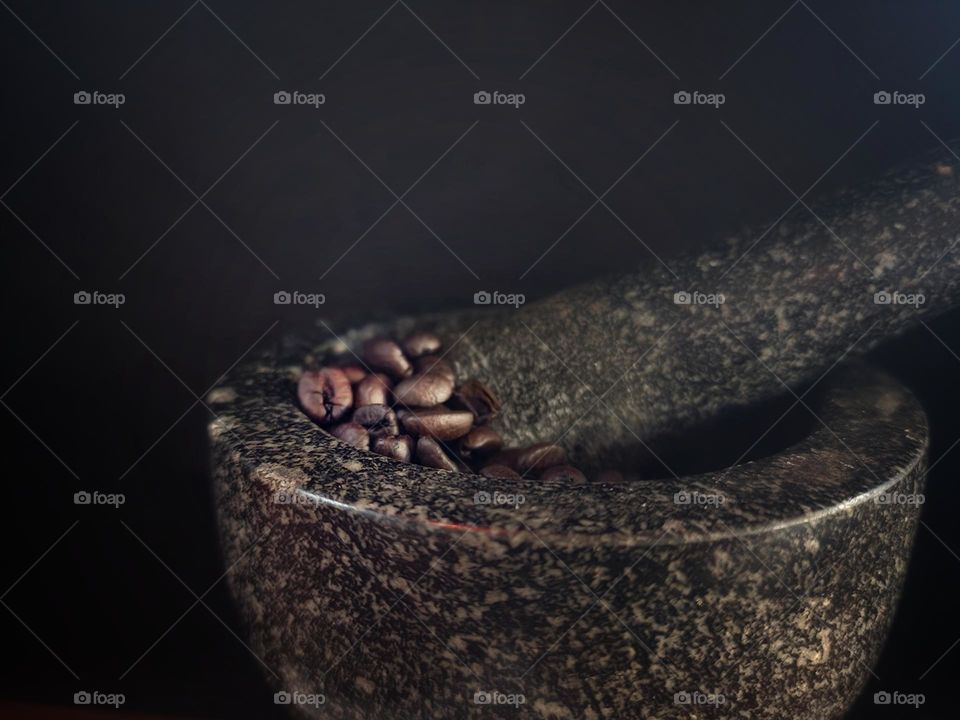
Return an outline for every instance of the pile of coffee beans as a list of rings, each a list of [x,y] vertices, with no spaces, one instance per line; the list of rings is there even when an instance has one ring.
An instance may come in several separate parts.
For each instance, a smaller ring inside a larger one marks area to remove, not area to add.
[[[523,448],[504,448],[500,435],[490,425],[501,410],[501,402],[493,390],[474,378],[459,382],[451,366],[442,359],[440,338],[429,332],[419,330],[399,342],[379,336],[364,343],[359,364],[335,363],[305,368],[296,388],[299,402],[306,414],[338,439],[360,449],[370,451],[398,460],[456,472],[477,472],[490,478],[515,479],[525,477],[585,483],[584,473],[567,464],[566,452],[556,444],[542,443]]]

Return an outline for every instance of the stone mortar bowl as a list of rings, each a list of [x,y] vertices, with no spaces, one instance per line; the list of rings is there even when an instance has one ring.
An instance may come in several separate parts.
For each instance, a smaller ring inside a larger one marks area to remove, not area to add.
[[[400,463],[344,445],[317,427],[292,402],[293,383],[288,369],[268,360],[240,371],[209,398],[220,417],[211,424],[217,504],[229,581],[251,642],[278,691],[325,696],[323,706],[294,705],[316,718],[645,718],[736,717],[817,719],[840,717],[856,697],[881,649],[896,604],[919,517],[918,505],[908,501],[922,491],[928,436],[925,415],[914,397],[887,375],[863,367],[843,368],[819,388],[808,406],[821,420],[781,451],[731,469],[678,478],[574,487],[528,480],[509,484]]]
[[[325,326],[324,341],[295,344],[233,372],[208,398],[218,417],[210,426],[217,510],[229,580],[252,646],[277,690],[296,694],[292,706],[303,714],[327,718],[666,718],[675,717],[828,718],[840,716],[854,700],[877,657],[894,611],[918,520],[928,439],[926,416],[911,393],[877,370],[844,361],[960,300],[960,260],[956,254],[960,207],[952,156],[946,148],[817,208],[726,240],[710,252],[573,288],[521,309],[424,317],[335,335]],[[509,445],[556,440],[583,469],[662,467],[636,482],[574,486],[531,481],[507,483],[404,464],[353,449],[318,429],[295,404],[294,379],[306,351],[348,353],[373,331],[401,335],[412,326],[432,328],[441,336],[459,378],[476,377],[496,388],[506,407],[497,425]],[[702,436],[733,425],[756,439],[783,418],[759,407],[785,390],[807,419],[764,453],[698,463],[705,450],[725,443]],[[723,305],[674,301],[677,293],[725,296]],[[927,299],[921,304],[877,299],[897,295]],[[296,697],[322,697],[323,705],[297,703]]]

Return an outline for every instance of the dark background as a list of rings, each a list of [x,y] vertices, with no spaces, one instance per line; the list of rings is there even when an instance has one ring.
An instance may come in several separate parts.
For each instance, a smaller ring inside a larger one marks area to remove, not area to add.
[[[744,224],[775,220],[808,188],[820,197],[959,135],[960,7],[940,2],[592,3],[587,2],[359,3],[149,2],[3,2],[0,8],[3,114],[0,224],[5,342],[1,418],[4,443],[4,568],[0,583],[4,699],[68,704],[79,688],[126,693],[128,708],[212,718],[276,716],[271,691],[244,645],[222,580],[194,605],[222,574],[207,478],[204,407],[195,402],[239,358],[316,319],[317,311],[273,305],[272,294],[281,289],[326,293],[322,317],[334,320],[468,304],[477,289],[523,292],[531,299],[604,272],[653,263],[705,245]],[[960,383],[960,317],[953,313],[881,350],[881,360],[914,388],[930,411],[934,438],[927,501],[907,586],[890,641],[852,718],[897,715],[871,703],[874,691],[923,692],[927,702],[909,717],[953,716],[960,635],[960,526],[956,521]],[[472,94],[482,89],[525,93],[521,109],[473,105]],[[725,93],[722,108],[676,106],[671,97],[680,89]],[[922,108],[876,106],[872,94],[883,89],[926,94]],[[125,493],[121,510],[73,505],[77,490]],[[73,305],[75,291],[124,292],[121,309]],[[274,91],[324,92],[322,108],[273,105]],[[121,108],[73,105],[75,91],[124,92]],[[650,151],[599,204],[568,229],[646,150]],[[442,155],[403,201],[375,222]]]

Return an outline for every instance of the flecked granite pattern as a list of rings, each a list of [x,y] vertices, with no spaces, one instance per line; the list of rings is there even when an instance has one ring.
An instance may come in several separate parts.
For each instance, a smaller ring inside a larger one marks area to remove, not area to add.
[[[777,453],[730,469],[691,477],[580,487],[529,481],[507,483],[408,465],[347,447],[317,428],[295,405],[290,360],[281,352],[239,369],[210,394],[214,484],[228,577],[253,648],[263,660],[277,689],[325,695],[315,718],[678,718],[682,717],[837,718],[855,697],[881,647],[902,582],[919,515],[916,504],[879,502],[888,493],[922,493],[928,435],[925,415],[913,396],[889,377],[859,364],[839,369],[803,400],[820,419],[802,439]],[[925,291],[929,308],[953,304],[960,281],[951,251],[957,229],[956,178],[938,175],[926,161],[843,199],[825,218],[860,261],[815,221],[767,238],[721,280],[720,274],[753,240],[731,241],[718,252],[676,265],[685,288],[660,268],[566,291],[555,298],[491,319],[468,312],[429,320],[450,347],[470,327],[449,356],[461,376],[495,376],[508,409],[499,425],[511,443],[558,437],[573,423],[563,443],[579,462],[595,457],[629,459],[622,424],[645,440],[695,424],[727,407],[757,401],[823,373],[862,336],[857,352],[917,321],[916,308],[873,304],[874,291]],[[728,301],[719,308],[673,305],[674,291],[725,292]],[[475,704],[477,690],[524,695],[522,707]],[[475,504],[475,493],[498,491],[525,496],[519,507]],[[574,423],[596,399],[576,378],[592,385],[624,422],[598,411]],[[675,493],[693,491],[726,498],[720,505],[676,504]],[[676,703],[677,693],[724,695],[721,707]],[[534,334],[553,349],[536,353]]]
[[[915,505],[877,501],[885,493],[921,493],[927,446],[926,419],[915,398],[885,375],[859,367],[841,373],[809,404],[824,422],[801,442],[777,454],[720,474],[579,488],[528,481],[510,484],[398,463],[345,446],[319,429],[289,402],[293,385],[285,371],[262,364],[244,369],[211,397],[222,416],[211,424],[218,511],[230,584],[254,650],[276,676],[276,689],[325,695],[317,718],[686,718],[691,717],[836,718],[855,697],[882,645],[904,577],[919,514]],[[474,504],[475,492],[499,490],[526,496],[519,508]],[[477,705],[476,691],[524,694],[523,707]],[[720,693],[726,702],[719,707],[676,704],[677,693]],[[674,493],[696,491],[726,499],[717,506],[675,504]]]
[[[733,404],[746,404],[777,393],[816,378],[846,353],[865,351],[934,312],[946,310],[960,302],[960,165],[944,148],[890,172],[868,186],[845,191],[826,202],[810,203],[822,223],[801,207],[770,231],[770,222],[723,239],[707,253],[666,260],[676,277],[652,257],[638,270],[565,290],[543,301],[493,314],[449,316],[435,325],[452,342],[469,329],[450,354],[459,376],[490,379],[510,410],[498,426],[514,444],[522,445],[561,436],[572,457],[587,467],[593,458],[618,456],[621,452],[666,431],[695,425]],[[674,292],[722,293],[726,301],[718,307],[674,304]],[[923,293],[926,302],[918,310],[908,305],[877,305],[875,292]],[[953,167],[953,175],[938,174],[937,167]],[[584,414],[602,396],[596,412]]]

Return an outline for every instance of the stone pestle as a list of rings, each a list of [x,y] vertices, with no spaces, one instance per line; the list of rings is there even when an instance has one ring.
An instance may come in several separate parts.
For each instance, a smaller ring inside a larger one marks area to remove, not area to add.
[[[638,271],[573,287],[521,308],[442,317],[434,324],[445,340],[459,376],[486,379],[499,393],[506,409],[497,423],[509,443],[518,445],[551,440],[564,445],[575,459],[591,466],[593,457],[612,462],[611,447],[642,446],[741,407],[793,391],[798,394],[844,358],[853,357],[960,301],[960,168],[952,152],[945,148],[892,170],[867,186],[843,191],[826,203],[797,203],[786,219],[732,236],[701,256],[651,261]]]
[[[529,698],[522,717],[690,718],[687,688],[722,692],[737,717],[810,720],[843,715],[861,693],[893,618],[919,521],[929,442],[927,419],[913,394],[881,372],[853,362],[820,384],[808,403],[819,419],[753,462],[705,462],[701,468],[649,474],[640,452],[672,434],[691,457],[726,443],[721,433],[703,436],[701,422],[718,420],[750,438],[768,425],[764,400],[813,383],[830,367],[954,303],[960,281],[953,246],[960,216],[956,180],[941,157],[924,159],[815,211],[819,215],[736,238],[711,253],[576,287],[517,310],[458,312],[400,319],[320,337],[292,337],[289,345],[234,370],[206,398],[216,417],[209,426],[216,505],[230,587],[251,648],[270,671],[274,691],[322,689],[324,704],[302,704],[303,717],[350,720],[378,717],[482,718],[518,716],[516,707],[497,708],[478,699],[486,686]],[[597,466],[615,467],[644,481],[575,483],[534,477],[499,479],[405,463],[351,446],[322,431],[294,403],[294,384],[305,353],[350,355],[366,337],[432,327],[439,331],[460,376],[486,379],[506,403],[497,425],[511,444],[559,440],[592,479]],[[905,294],[889,304],[874,301],[883,292]],[[689,303],[673,302],[681,292],[702,293]],[[699,304],[722,292],[724,304]],[[600,598],[609,613],[588,611]],[[343,628],[365,628],[366,641]],[[723,411],[746,407],[736,418]]]

